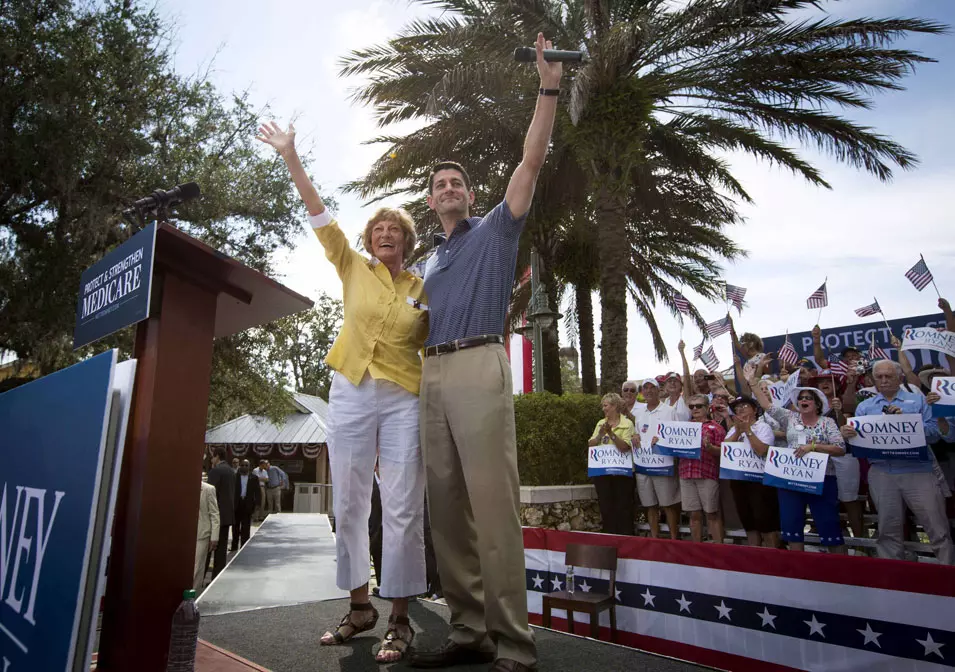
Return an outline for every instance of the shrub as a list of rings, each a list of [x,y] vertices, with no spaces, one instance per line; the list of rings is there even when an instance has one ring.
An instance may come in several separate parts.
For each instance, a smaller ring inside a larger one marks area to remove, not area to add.
[[[597,422],[603,417],[599,395],[567,394],[560,396],[545,392],[515,396],[514,400],[517,442],[518,464],[522,485],[562,485],[587,483],[587,443]]]

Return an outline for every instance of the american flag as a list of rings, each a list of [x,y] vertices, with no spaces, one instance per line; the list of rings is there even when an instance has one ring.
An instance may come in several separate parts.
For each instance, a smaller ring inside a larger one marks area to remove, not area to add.
[[[842,376],[848,376],[849,366],[842,358],[834,361],[830,360],[830,364],[829,368],[834,374]]]
[[[674,302],[679,312],[685,314],[689,315],[691,312],[690,307],[691,309],[690,302],[680,293],[676,293],[674,298]]]
[[[778,353],[779,360],[790,366],[794,366],[799,359],[799,357],[787,334],[785,341]]]
[[[909,279],[916,288],[920,291],[933,281],[933,277],[926,264],[923,257],[919,259],[921,260],[905,273],[905,277]]]
[[[719,361],[711,345],[702,355],[702,360],[707,369],[712,373],[719,369]]]
[[[730,331],[731,326],[729,317],[725,317],[712,323],[707,324],[705,328],[708,336],[711,338],[715,338]]]
[[[725,286],[725,290],[726,300],[732,303],[741,314],[743,300],[747,290],[741,287],[733,285],[727,283]]]
[[[920,563],[868,561],[864,558],[822,554],[780,554],[767,563],[762,549],[724,544],[689,544],[683,541],[659,540],[654,543],[638,543],[630,537],[524,527],[523,540],[528,611],[532,624],[541,625],[543,595],[566,588],[566,545],[574,543],[612,545],[618,552],[614,590],[617,644],[685,659],[703,665],[736,670],[801,670],[835,668],[873,672],[904,670],[913,672],[951,669],[955,662],[955,589],[948,573],[951,568]],[[606,572],[577,567],[574,573],[576,593],[610,594]],[[554,629],[568,631],[566,610],[553,609],[551,616]],[[610,641],[609,613],[604,612],[598,620],[600,640]],[[576,611],[575,624],[589,633],[588,616]]]
[[[699,345],[694,347],[693,351],[694,355],[693,358],[693,362],[701,358],[703,350],[703,347],[705,343],[705,338]]]
[[[864,317],[876,314],[882,312],[877,300],[872,304],[868,305],[861,308],[855,309],[855,313],[860,317]]]
[[[812,309],[826,307],[828,303],[826,283],[825,281],[815,292],[813,292],[807,300],[807,308]]]
[[[883,349],[875,344],[874,338],[871,338],[867,356],[870,362],[874,362],[880,360],[890,359]]]

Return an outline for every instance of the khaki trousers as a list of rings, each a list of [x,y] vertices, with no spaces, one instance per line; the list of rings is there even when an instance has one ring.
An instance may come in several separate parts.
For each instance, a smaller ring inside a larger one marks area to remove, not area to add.
[[[198,596],[202,591],[203,584],[205,573],[207,569],[207,556],[210,544],[210,539],[209,537],[197,540],[197,544],[194,568],[194,582],[193,586]]]
[[[523,541],[519,517],[519,481],[510,365],[502,345],[492,344],[424,359],[420,400],[421,416],[420,439],[425,462],[432,534],[443,591],[451,612],[451,640],[459,645],[489,651],[496,647],[496,657],[512,659],[529,666],[536,665],[536,646],[528,623]]]

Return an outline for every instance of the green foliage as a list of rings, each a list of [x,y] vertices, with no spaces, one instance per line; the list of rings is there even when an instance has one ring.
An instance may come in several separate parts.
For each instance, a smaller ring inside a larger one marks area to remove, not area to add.
[[[522,485],[559,485],[587,483],[587,443],[597,423],[603,416],[599,395],[567,394],[559,396],[545,392],[515,396],[514,400],[519,471]]]
[[[333,372],[324,362],[343,321],[343,303],[322,293],[316,302],[315,308],[278,320],[270,326],[269,331],[272,341],[269,353],[273,367],[282,375],[291,380],[294,390],[327,399]]]
[[[118,347],[126,357],[133,348],[130,328],[74,353],[70,347],[81,271],[136,232],[119,214],[130,202],[157,189],[192,180],[201,184],[202,198],[179,208],[177,227],[261,272],[270,273],[273,254],[292,245],[305,213],[292,189],[283,161],[254,142],[255,128],[268,111],[253,109],[244,95],[228,96],[216,91],[203,75],[186,78],[173,71],[170,44],[172,30],[149,4],[127,0],[74,2],[70,0],[22,0],[0,3],[0,209],[0,349],[36,363],[43,375],[107,348]],[[218,340],[214,353],[210,418],[224,419],[247,410],[277,415],[287,400],[282,381],[263,354],[272,342],[266,330]]]
[[[582,384],[581,379],[578,374],[575,362],[561,356],[561,375],[562,387],[565,393],[578,394],[582,392]]]

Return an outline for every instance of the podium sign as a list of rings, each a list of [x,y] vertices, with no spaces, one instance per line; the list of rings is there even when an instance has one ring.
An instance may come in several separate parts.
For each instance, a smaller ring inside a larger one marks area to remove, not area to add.
[[[114,376],[132,381],[131,375],[117,374],[115,349],[0,395],[0,452],[4,457],[3,481],[0,490],[0,649],[0,670],[7,672],[89,670],[91,625],[96,623],[95,596],[101,586],[108,520],[111,510],[116,461],[116,445],[125,429],[125,418],[118,417],[119,404],[114,404]]]
[[[82,274],[76,313],[73,348],[77,349],[148,317],[151,295],[156,232],[156,224],[151,224],[111,251]]]

